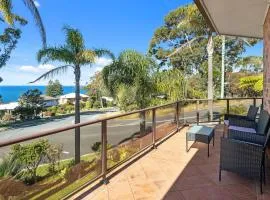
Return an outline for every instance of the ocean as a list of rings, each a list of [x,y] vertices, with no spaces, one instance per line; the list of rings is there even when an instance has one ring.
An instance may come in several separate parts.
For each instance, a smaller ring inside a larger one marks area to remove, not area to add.
[[[30,89],[38,89],[44,94],[45,94],[46,86],[0,86],[0,95],[2,96],[4,104],[5,103],[7,103],[17,101],[21,95],[25,92]],[[63,86],[64,94],[75,92],[75,87],[73,86]],[[81,90],[81,93],[83,94],[87,91]]]

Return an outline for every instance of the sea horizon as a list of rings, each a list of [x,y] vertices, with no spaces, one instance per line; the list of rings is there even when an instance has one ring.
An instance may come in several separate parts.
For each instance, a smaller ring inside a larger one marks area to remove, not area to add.
[[[0,94],[2,97],[3,103],[15,102],[18,101],[19,97],[28,90],[33,89],[37,89],[41,91],[43,95],[45,93],[47,85],[1,85],[0,88]],[[75,86],[71,86],[63,85],[63,93],[66,94],[70,93],[75,92]],[[82,89],[85,86],[81,86],[81,93],[86,93],[86,91]]]

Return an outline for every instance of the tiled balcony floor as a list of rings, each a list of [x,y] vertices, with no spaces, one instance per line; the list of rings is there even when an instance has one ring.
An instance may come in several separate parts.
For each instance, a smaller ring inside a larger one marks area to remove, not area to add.
[[[84,199],[95,200],[126,200],[130,199],[143,200],[156,200],[160,199],[185,200],[214,200],[218,199],[227,200],[234,200],[239,199],[243,200],[260,199],[270,199],[270,179],[263,188],[264,194],[260,195],[259,184],[253,181],[241,177],[235,174],[223,171],[222,174],[222,181],[218,182],[219,153],[220,151],[220,138],[224,128],[220,125],[216,127],[215,147],[210,146],[210,158],[207,157],[207,144],[195,143],[187,154],[185,146],[186,128],[174,135],[155,149],[138,160],[111,179],[109,184],[100,186],[91,193],[87,192],[87,188],[77,195],[84,196]]]

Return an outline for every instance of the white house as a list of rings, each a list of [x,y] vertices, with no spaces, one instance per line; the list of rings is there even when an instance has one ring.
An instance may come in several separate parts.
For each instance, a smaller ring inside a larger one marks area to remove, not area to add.
[[[48,107],[57,106],[59,102],[58,101],[59,99],[58,98],[44,95],[41,95],[41,96],[43,99],[43,105],[44,107]]]
[[[101,98],[107,101],[108,102],[113,102],[115,100],[111,97],[102,96]]]
[[[61,104],[70,103],[75,104],[75,93],[68,93],[70,94],[63,95],[59,97],[59,104]],[[81,101],[85,101],[84,102],[88,100],[89,98],[89,96],[84,94],[80,94],[80,97]]]
[[[4,104],[0,104],[0,111],[4,111],[10,113],[17,107],[19,106],[19,103],[17,102],[9,102],[11,103]]]

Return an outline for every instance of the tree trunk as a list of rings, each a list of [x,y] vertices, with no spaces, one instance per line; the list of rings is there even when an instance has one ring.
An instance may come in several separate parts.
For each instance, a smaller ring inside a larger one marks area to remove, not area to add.
[[[222,60],[221,75],[221,98],[224,98],[224,83],[225,81],[224,82],[225,77],[224,79],[225,69],[225,36],[222,36]]]
[[[75,66],[74,75],[75,73],[75,124],[81,123],[80,122],[80,66]],[[76,127],[78,128],[75,128],[75,164],[78,164],[80,161],[80,127]]]
[[[213,40],[212,33],[210,34],[209,35],[207,47],[208,59],[208,105],[210,120],[211,122],[213,119]]]

